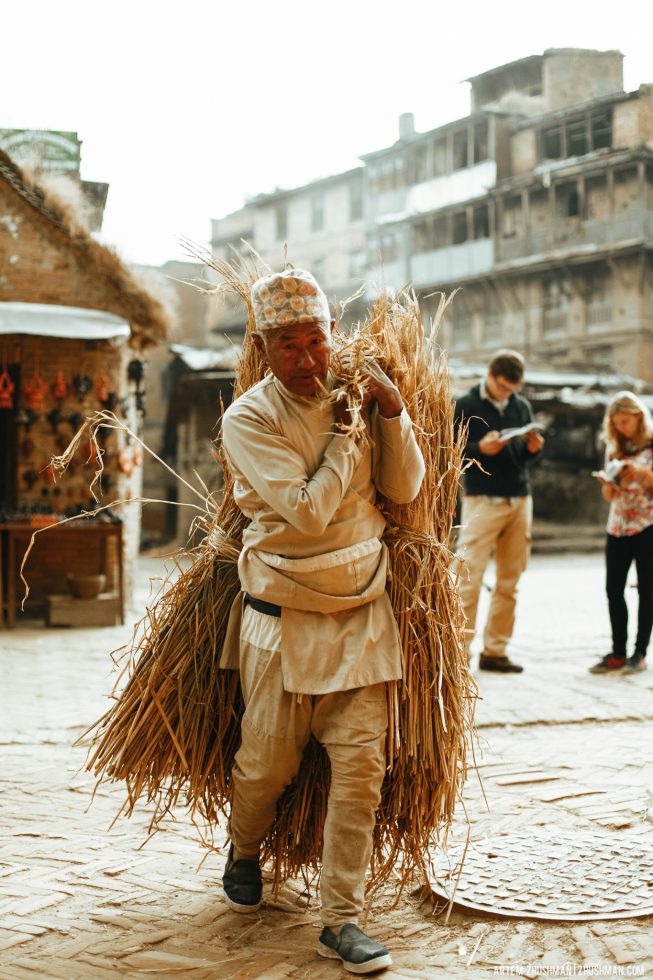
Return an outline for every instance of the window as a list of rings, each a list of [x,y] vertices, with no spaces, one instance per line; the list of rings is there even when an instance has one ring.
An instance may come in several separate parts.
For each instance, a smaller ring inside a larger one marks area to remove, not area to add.
[[[587,127],[585,118],[577,121],[569,123],[566,130],[567,151],[565,156],[578,156],[583,155],[589,151]]]
[[[314,232],[322,230],[324,227],[324,195],[321,193],[315,193],[311,199],[311,230]]]
[[[557,186],[555,191],[557,210],[558,215],[563,218],[572,217],[578,217],[580,214],[580,199],[576,183],[565,183]]]
[[[428,178],[428,155],[426,145],[416,148],[413,161],[413,179],[415,183],[425,182]]]
[[[489,211],[487,204],[474,207],[473,212],[473,235],[474,239],[490,238]]]
[[[349,211],[350,221],[354,222],[362,219],[363,215],[363,193],[362,182],[357,180],[352,182],[349,186]]]
[[[445,139],[437,139],[433,145],[433,172],[434,176],[442,176],[448,174],[447,153],[447,144]]]
[[[376,164],[373,169],[370,167],[370,193],[379,194],[405,185],[406,178],[405,167],[405,160],[401,157],[390,157],[383,160]]]
[[[453,213],[453,243],[456,244],[464,243],[467,239],[468,235],[467,224],[467,215],[465,211]]]
[[[549,129],[544,130],[542,134],[542,155],[544,159],[560,159],[563,155],[562,131],[560,127],[556,126]]]
[[[649,210],[653,210],[653,165],[647,163],[646,168],[646,206]]]
[[[463,169],[468,166],[468,130],[466,129],[455,132],[453,138],[453,170]]]
[[[593,150],[612,147],[612,110],[609,106],[567,119],[564,123],[557,123],[541,130],[541,159],[559,159],[567,157],[584,155]]]
[[[482,122],[475,124],[473,133],[474,137],[474,163],[480,162],[488,158],[488,124],[486,120]]]
[[[416,253],[421,253],[429,251],[431,239],[429,221],[422,221],[415,224],[412,230],[412,250]]]
[[[446,216],[436,217],[432,228],[433,238],[433,248],[437,249],[445,247],[450,244],[450,236],[448,220]]]
[[[287,209],[285,204],[279,204],[275,210],[276,234],[276,240],[285,240],[287,237]]]
[[[590,115],[591,143],[592,149],[609,148],[612,144],[612,110],[610,108],[603,110],[596,110]]]

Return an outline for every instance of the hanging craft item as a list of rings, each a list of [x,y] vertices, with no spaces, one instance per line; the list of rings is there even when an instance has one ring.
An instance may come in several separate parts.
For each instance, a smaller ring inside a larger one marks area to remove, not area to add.
[[[31,469],[23,472],[22,477],[23,481],[30,490],[39,479],[39,475],[37,471]]]
[[[38,358],[35,358],[35,362],[33,375],[25,384],[23,389],[25,405],[29,409],[33,411],[41,412],[45,410],[45,396],[48,390],[48,386],[39,373]]]
[[[58,370],[56,381],[51,386],[51,394],[54,399],[60,402],[64,401],[68,397],[69,391],[69,387],[64,379],[62,370]]]
[[[3,361],[2,365],[3,369],[0,375],[0,409],[12,409],[14,406],[13,394],[15,386],[10,377],[7,364],[7,353],[5,348],[3,352]]]
[[[135,394],[135,399],[136,409],[139,414],[144,417],[146,413],[145,404],[145,393],[141,390],[137,390]]]
[[[24,425],[26,430],[29,432],[32,426],[39,418],[39,414],[31,409],[21,409],[16,416],[16,423],[19,425]]]
[[[51,486],[56,482],[56,471],[52,464],[48,464],[40,471],[43,481],[47,484]]]
[[[100,374],[96,375],[94,385],[95,396],[102,406],[105,407],[111,393],[110,390],[110,380],[104,372],[100,372]]]
[[[63,421],[64,417],[62,414],[59,406],[57,406],[48,413],[46,417],[51,427],[51,431],[56,434],[58,431],[58,424]]]
[[[114,391],[109,391],[106,400],[103,404],[103,406],[106,410],[111,412],[115,412],[118,407],[119,401],[118,395]]]
[[[144,365],[142,361],[138,359],[133,359],[128,366],[128,380],[135,382],[135,406],[138,413],[143,417],[145,416],[145,393],[142,387],[144,375]]]
[[[93,389],[93,379],[88,375],[76,374],[73,379],[73,386],[79,402],[83,402],[86,396]]]
[[[136,358],[128,363],[128,379],[135,382],[138,389],[139,388],[144,375],[144,366],[142,361]]]

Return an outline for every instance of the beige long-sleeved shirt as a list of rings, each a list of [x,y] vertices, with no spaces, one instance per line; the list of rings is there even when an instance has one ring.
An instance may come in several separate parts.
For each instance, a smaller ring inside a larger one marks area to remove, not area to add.
[[[370,446],[334,431],[333,409],[320,400],[295,397],[271,374],[230,405],[223,419],[222,438],[227,462],[233,474],[235,502],[251,521],[244,533],[238,574],[244,591],[282,607],[282,666],[285,689],[302,693],[327,694],[401,677],[401,651],[397,628],[386,591],[387,551],[381,539],[386,523],[376,504],[377,492],[399,504],[415,498],[424,476],[424,463],[405,409],[398,418],[384,419],[375,410],[368,422]],[[227,641],[221,662],[222,667],[237,667],[236,643]],[[234,610],[230,637],[235,638],[239,609]]]

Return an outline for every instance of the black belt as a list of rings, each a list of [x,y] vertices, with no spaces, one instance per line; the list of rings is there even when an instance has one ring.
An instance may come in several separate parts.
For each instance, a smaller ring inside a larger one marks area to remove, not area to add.
[[[244,604],[251,606],[254,610],[267,615],[277,617],[281,617],[281,606],[253,597],[248,593],[245,592]]]

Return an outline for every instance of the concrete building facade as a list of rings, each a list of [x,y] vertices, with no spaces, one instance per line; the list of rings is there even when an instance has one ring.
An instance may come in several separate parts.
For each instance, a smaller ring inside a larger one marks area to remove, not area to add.
[[[427,132],[416,132],[410,112],[400,117],[399,138],[393,145],[361,156],[363,167],[303,187],[254,198],[241,211],[213,223],[213,249],[226,258],[229,245],[244,237],[273,265],[281,264],[285,242],[293,262],[308,264],[337,298],[365,279],[379,288],[414,285],[428,317],[434,291],[460,288],[441,339],[457,360],[482,363],[501,344],[522,348],[532,366],[617,372],[653,382],[653,85],[625,93],[623,86],[623,55],[617,51],[552,49],[471,77],[471,114]]]

